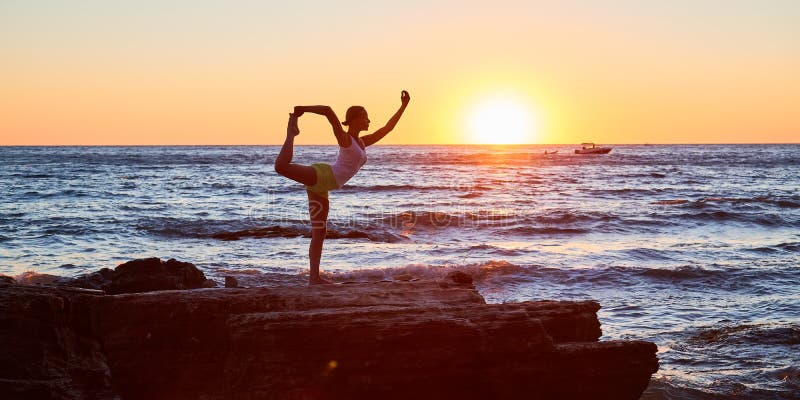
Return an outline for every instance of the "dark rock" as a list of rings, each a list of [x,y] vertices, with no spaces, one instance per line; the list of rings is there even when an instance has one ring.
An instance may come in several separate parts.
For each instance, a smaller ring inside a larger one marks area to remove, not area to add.
[[[61,277],[55,275],[47,274],[42,274],[32,271],[28,271],[23,273],[16,278],[16,283],[26,285],[49,285],[57,283]]]
[[[206,279],[203,284],[202,287],[203,288],[213,288],[218,286],[216,282],[210,279]]]
[[[210,289],[99,296],[57,288],[10,285],[0,287],[0,328],[0,347],[10,350],[0,355],[0,393],[13,393],[12,398],[38,398],[209,399],[270,398],[291,399],[442,398],[483,399],[541,398],[576,399],[595,398],[638,399],[658,366],[653,343],[634,341],[599,342],[598,302],[570,302],[545,301],[487,305],[472,285],[453,284],[443,289],[440,282],[420,281],[373,284],[328,285],[249,289]]]
[[[101,270],[64,281],[63,285],[67,286],[98,290],[105,290],[110,286],[115,272],[107,268],[102,268]]]
[[[473,278],[469,275],[461,271],[452,271],[447,274],[446,278],[458,284],[469,285],[473,283]]]
[[[596,398],[637,399],[646,387],[651,374],[657,370],[656,347],[647,342],[596,342],[601,335],[596,302],[558,302],[550,301],[487,305],[472,286],[453,286],[443,289],[436,281],[410,283],[397,282],[270,289],[179,292],[165,292],[109,299],[100,315],[126,315],[125,320],[109,320],[100,324],[109,363],[116,374],[115,387],[124,398],[199,398],[439,398]],[[194,367],[182,370],[179,383],[168,373],[190,364]],[[130,348],[147,349],[131,355]],[[602,396],[589,396],[595,387]]]
[[[393,275],[393,280],[397,281],[406,282],[410,281],[414,279],[414,276],[410,274],[399,274],[394,276]]]
[[[557,342],[596,342],[602,335],[600,324],[596,314],[601,305],[595,301],[554,301],[544,300],[519,303],[511,303],[507,305],[513,309],[523,309],[529,316],[534,316],[542,322],[549,334]]]
[[[13,285],[0,288],[0,381],[0,396],[4,399],[75,399],[112,398],[109,376],[110,372],[98,338],[93,330],[92,307],[99,296],[53,287]]]
[[[443,288],[447,288],[453,286],[472,286],[473,282],[473,278],[469,275],[461,271],[452,271],[447,274],[443,280],[439,281],[439,285]]]
[[[16,282],[14,278],[9,276],[1,275],[0,276],[0,285],[2,285],[15,284]]]
[[[203,287],[215,287],[216,283],[208,282],[203,273],[193,264],[172,259],[165,262],[157,258],[149,258],[130,261],[119,265],[113,271],[107,268],[75,278],[60,278],[49,281],[57,285],[99,290],[103,290],[111,294],[131,293],[164,290],[197,289]]]
[[[157,258],[147,258],[134,260],[120,265],[115,268],[112,281],[105,290],[110,294],[131,293],[164,290],[193,289],[201,288],[206,280],[205,275],[195,265],[185,262],[181,262],[171,259],[165,262]]]
[[[234,277],[230,276],[225,276],[225,287],[228,288],[238,288],[239,286],[238,280]]]

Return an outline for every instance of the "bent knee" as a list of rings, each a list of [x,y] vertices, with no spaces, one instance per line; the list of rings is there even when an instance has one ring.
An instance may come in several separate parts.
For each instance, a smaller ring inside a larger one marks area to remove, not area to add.
[[[287,171],[288,167],[286,164],[276,162],[274,165],[274,169],[277,173],[281,175],[285,175]]]

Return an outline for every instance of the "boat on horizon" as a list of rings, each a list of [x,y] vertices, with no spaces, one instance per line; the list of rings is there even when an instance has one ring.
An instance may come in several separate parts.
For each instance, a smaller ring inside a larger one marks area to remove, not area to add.
[[[581,143],[582,149],[576,149],[574,154],[605,154],[609,153],[612,149],[612,147],[598,147],[593,143]]]

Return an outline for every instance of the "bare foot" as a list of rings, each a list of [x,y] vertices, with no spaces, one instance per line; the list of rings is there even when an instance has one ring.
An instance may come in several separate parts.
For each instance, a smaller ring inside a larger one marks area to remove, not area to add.
[[[328,284],[332,284],[332,282],[326,280],[321,278],[315,278],[317,279],[311,278],[310,277],[309,284],[309,285]]]
[[[289,121],[287,127],[287,137],[292,137],[297,136],[300,134],[299,129],[297,125],[297,120],[298,116],[294,114],[290,113]]]

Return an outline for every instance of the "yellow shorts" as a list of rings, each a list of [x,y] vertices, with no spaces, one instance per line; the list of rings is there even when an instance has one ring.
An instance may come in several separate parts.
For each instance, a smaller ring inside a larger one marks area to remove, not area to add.
[[[311,165],[315,169],[317,177],[317,183],[313,186],[306,186],[306,190],[314,193],[323,197],[328,198],[328,192],[331,190],[338,189],[339,187],[335,180],[331,166],[325,163],[316,163]]]

